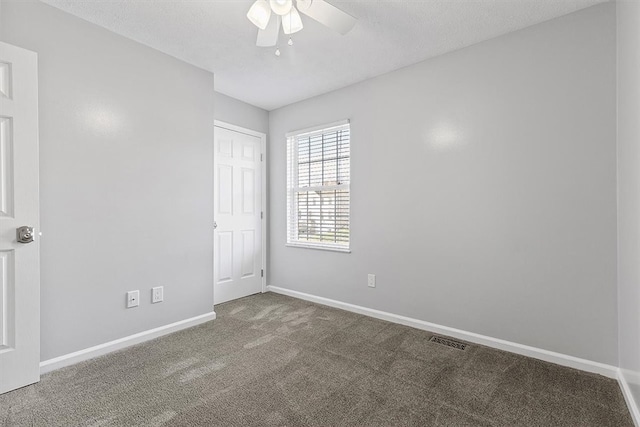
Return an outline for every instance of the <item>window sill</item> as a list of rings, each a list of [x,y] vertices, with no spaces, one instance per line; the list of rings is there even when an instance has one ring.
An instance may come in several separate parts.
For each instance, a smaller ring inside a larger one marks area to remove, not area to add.
[[[284,246],[289,247],[307,249],[312,249],[326,251],[346,253],[351,253],[350,248],[345,248],[325,246],[316,245],[312,245],[292,243],[288,243]]]

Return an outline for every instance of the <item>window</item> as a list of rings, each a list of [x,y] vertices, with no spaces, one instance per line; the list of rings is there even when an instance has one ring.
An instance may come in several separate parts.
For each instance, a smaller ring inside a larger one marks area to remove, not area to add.
[[[287,206],[287,245],[344,251],[349,251],[350,237],[350,124],[346,121],[317,128],[287,134],[287,161],[288,165],[287,178],[288,187]]]

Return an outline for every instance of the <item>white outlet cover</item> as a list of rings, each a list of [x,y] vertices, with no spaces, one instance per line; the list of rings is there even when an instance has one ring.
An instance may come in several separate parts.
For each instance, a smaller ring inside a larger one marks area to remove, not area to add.
[[[376,278],[375,274],[368,274],[368,286],[374,288],[376,287]]]
[[[139,292],[140,291],[136,290],[135,291],[131,291],[127,292],[127,308],[131,308],[139,306]]]
[[[163,286],[158,286],[160,287],[156,287],[152,288],[152,303],[158,303],[163,301]]]

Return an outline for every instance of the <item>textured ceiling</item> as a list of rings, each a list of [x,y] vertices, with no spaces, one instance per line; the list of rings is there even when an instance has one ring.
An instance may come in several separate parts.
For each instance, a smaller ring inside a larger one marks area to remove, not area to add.
[[[42,0],[46,3],[192,64],[215,73],[216,90],[254,105],[270,110],[342,87],[460,48],[606,1],[606,0],[411,0],[328,1],[359,19],[357,25],[348,35],[342,36],[303,15],[304,30],[294,35],[295,44],[292,48],[281,42],[282,56],[276,57],[273,48],[259,48],[255,46],[257,29],[244,16],[254,0]]]

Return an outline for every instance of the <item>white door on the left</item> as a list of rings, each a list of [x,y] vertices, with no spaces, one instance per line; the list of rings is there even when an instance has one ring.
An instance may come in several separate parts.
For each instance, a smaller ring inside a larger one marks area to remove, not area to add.
[[[40,290],[39,255],[38,121],[38,98],[37,55],[33,52],[0,42],[0,394],[39,381],[40,337]]]
[[[245,133],[216,126],[214,137],[214,218],[215,222],[214,239],[214,303],[218,304],[235,299],[262,292],[262,170],[261,139]]]

